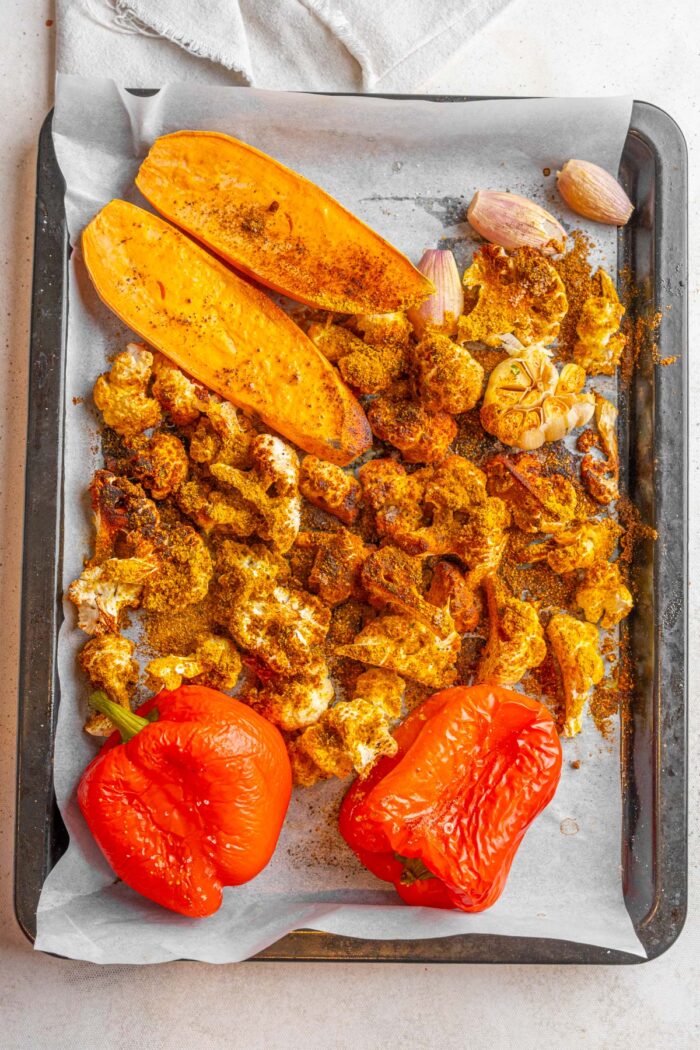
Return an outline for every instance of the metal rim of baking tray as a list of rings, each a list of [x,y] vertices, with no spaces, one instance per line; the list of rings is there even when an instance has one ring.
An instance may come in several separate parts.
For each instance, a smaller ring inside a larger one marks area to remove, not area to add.
[[[653,631],[638,639],[647,658],[642,674],[644,687],[623,719],[622,764],[623,810],[622,875],[626,903],[649,959],[658,957],[674,943],[685,921],[687,898],[687,447],[687,154],[683,134],[668,113],[648,103],[635,101],[619,174],[637,208],[633,222],[619,233],[618,264],[642,279],[644,309],[665,311],[658,337],[658,358],[679,354],[679,365],[666,368],[649,360],[639,370],[639,389],[629,403],[626,424],[620,435],[622,463],[647,522],[664,522],[658,542],[641,549],[642,605],[663,586],[663,604],[653,622]],[[32,942],[35,936],[37,904],[44,879],[66,847],[67,837],[54,799],[52,773],[53,741],[59,694],[56,663],[56,641],[62,615],[61,601],[63,400],[68,244],[63,198],[64,185],[54,153],[49,112],[39,137],[31,333],[21,620],[14,911],[20,927]],[[299,929],[256,955],[260,960],[630,964],[645,961],[626,953],[568,941],[474,934],[415,941],[369,941]],[[379,96],[446,102],[471,100],[452,96]]]

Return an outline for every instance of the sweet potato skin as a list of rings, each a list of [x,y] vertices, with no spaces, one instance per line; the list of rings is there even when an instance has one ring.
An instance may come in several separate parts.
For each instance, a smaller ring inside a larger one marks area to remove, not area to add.
[[[309,452],[343,466],[371,447],[371,432],[362,408],[332,367],[301,330],[266,294],[247,283],[169,223],[129,203],[115,199],[103,208],[82,233],[84,261],[99,296],[132,330],[195,378]]]
[[[136,178],[138,188],[158,211],[238,269],[271,288],[301,302],[330,311],[355,314],[401,312],[421,303],[433,290],[432,284],[397,250],[316,185],[250,145],[226,135],[212,132],[181,131],[156,139]]]

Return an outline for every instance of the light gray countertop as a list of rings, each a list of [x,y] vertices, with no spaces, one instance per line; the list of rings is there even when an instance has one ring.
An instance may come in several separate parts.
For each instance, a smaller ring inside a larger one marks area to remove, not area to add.
[[[17,656],[27,364],[36,140],[41,123],[50,106],[53,74],[53,5],[47,0],[0,0],[5,53],[0,69],[0,107],[3,143],[0,152],[0,342],[3,358],[0,374],[0,581],[4,612],[0,666],[5,699],[0,707],[0,1045],[9,1048],[178,1048],[305,1048],[402,1048],[498,1050],[509,1048],[688,1048],[700,1045],[700,939],[697,783],[692,757],[700,753],[697,724],[691,713],[690,917],[678,942],[665,956],[647,965],[621,968],[307,964],[247,964],[219,967],[183,963],[151,967],[97,967],[35,955],[16,926],[12,909],[12,872]],[[666,108],[681,126],[689,145],[691,180],[691,349],[700,311],[700,250],[696,241],[700,203],[695,168],[700,151],[699,63],[700,15],[696,0],[659,4],[650,0],[590,0],[578,2],[517,0],[424,89],[434,93],[565,95],[628,94]],[[691,363],[691,518],[698,521],[700,454],[700,380]],[[698,599],[691,586],[691,640],[700,630]],[[698,529],[691,529],[691,575],[699,553]],[[698,645],[691,655],[691,698],[693,691]]]

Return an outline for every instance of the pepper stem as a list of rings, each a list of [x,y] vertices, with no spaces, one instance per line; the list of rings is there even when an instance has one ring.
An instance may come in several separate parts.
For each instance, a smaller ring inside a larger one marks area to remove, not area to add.
[[[89,702],[91,707],[107,716],[118,729],[124,742],[128,741],[150,723],[149,719],[139,716],[108,698],[105,692],[101,690],[97,690],[90,695]]]

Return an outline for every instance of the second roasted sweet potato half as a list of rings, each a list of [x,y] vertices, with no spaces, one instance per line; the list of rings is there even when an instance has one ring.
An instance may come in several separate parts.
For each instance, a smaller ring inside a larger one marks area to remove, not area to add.
[[[201,131],[181,131],[156,139],[137,176],[137,186],[154,208],[235,267],[269,287],[303,303],[330,311],[353,314],[403,312],[421,303],[434,290],[430,281],[402,254],[317,185],[246,143],[221,133]]]

